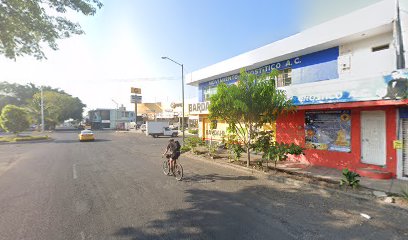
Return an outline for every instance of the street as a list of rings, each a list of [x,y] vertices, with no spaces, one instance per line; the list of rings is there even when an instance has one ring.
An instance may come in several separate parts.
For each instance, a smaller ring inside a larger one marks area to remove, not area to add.
[[[24,239],[52,240],[59,239],[207,239],[408,239],[408,212],[368,201],[341,195],[332,198],[327,192],[276,183],[238,171],[181,156],[180,161],[184,169],[184,180],[179,182],[173,177],[163,175],[161,168],[161,154],[169,138],[156,139],[135,133],[118,133],[111,131],[95,131],[96,142],[78,142],[77,131],[53,132],[54,141],[44,142],[0,145],[0,238],[5,240]],[[373,218],[368,220],[360,216],[360,212],[367,214]]]

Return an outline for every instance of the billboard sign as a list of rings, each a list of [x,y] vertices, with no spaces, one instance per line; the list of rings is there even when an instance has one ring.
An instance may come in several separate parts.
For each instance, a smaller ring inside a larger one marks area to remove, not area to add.
[[[141,88],[137,88],[131,87],[131,93],[137,94],[141,94]]]
[[[142,103],[142,96],[136,95],[131,95],[131,103]]]

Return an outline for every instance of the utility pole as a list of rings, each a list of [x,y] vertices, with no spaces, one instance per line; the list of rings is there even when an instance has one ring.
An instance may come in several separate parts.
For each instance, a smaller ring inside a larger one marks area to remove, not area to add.
[[[115,115],[115,128],[117,128],[118,122],[118,113],[119,109],[118,104],[114,99],[111,99],[113,103],[114,102],[116,104]]]
[[[41,91],[41,131],[44,132],[45,128],[44,123],[45,125],[44,116],[44,102],[43,93],[43,89],[42,85],[40,89]]]

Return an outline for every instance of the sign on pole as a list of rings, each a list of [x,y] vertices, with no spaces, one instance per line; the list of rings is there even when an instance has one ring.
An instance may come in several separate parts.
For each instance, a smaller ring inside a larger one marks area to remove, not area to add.
[[[141,88],[137,88],[131,87],[131,93],[137,94],[141,94]]]
[[[136,95],[131,95],[131,103],[142,103],[142,96]]]

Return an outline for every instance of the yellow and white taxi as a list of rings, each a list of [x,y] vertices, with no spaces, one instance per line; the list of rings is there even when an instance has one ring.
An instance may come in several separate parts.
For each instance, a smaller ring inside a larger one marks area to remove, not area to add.
[[[79,135],[79,141],[94,141],[95,139],[93,131],[89,130],[82,130]]]

